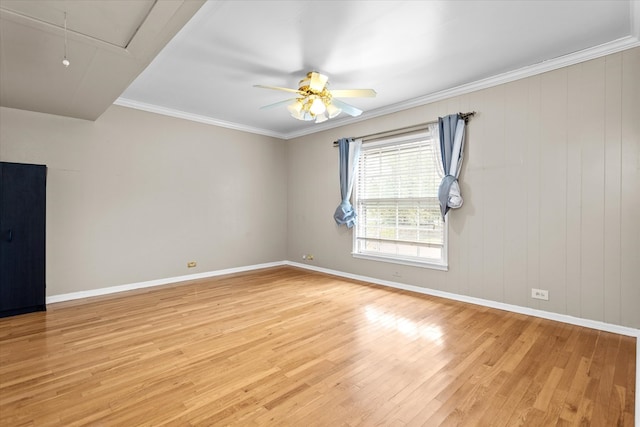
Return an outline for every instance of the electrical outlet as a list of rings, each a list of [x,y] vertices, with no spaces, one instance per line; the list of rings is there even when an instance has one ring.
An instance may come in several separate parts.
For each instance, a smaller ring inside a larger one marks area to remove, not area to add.
[[[302,256],[303,260],[312,261],[314,258],[315,257],[311,254],[303,254]]]
[[[535,299],[545,300],[548,301],[549,299],[549,291],[540,289],[532,288],[531,291],[531,297]]]
[[[197,263],[196,261],[191,261],[187,262],[187,268],[192,268],[196,267]]]

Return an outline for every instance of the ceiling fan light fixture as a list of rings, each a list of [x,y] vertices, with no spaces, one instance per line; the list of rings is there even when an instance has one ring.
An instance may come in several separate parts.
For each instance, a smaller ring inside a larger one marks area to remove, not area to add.
[[[326,110],[326,106],[321,97],[317,96],[313,98],[313,100],[309,109],[309,110],[312,114],[317,115],[323,114]]]
[[[299,82],[299,88],[295,89],[283,87],[259,85],[253,85],[256,87],[278,90],[295,93],[299,96],[288,105],[287,108],[293,118],[304,121],[315,121],[315,123],[321,123],[337,116],[343,112],[353,117],[359,116],[362,112],[362,110],[334,98],[376,97],[376,92],[372,89],[355,89],[329,90],[329,86],[328,77],[317,72],[309,72],[304,79]],[[289,101],[283,101],[272,105],[280,105]]]
[[[292,112],[291,115],[294,118],[298,120],[305,121],[311,120],[310,118],[306,118],[305,115],[308,113],[302,112]]]
[[[320,113],[322,114],[317,115],[315,121],[315,123],[320,123],[324,122],[328,120],[328,118],[324,113]]]
[[[292,117],[298,120],[305,121],[311,121],[315,119],[315,114],[311,113],[310,110],[311,102],[304,98],[299,98],[289,105],[287,107]]]
[[[292,116],[297,118],[300,114],[302,110],[302,104],[299,100],[295,100],[292,104],[288,105],[287,108],[292,115]]]
[[[328,116],[330,119],[335,117],[339,115],[342,111],[340,108],[336,107],[333,103],[329,103],[327,106],[327,112]]]

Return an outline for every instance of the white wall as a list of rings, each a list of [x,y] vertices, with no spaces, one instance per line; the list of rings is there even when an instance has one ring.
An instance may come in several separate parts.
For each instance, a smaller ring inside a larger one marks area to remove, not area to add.
[[[640,49],[635,49],[398,113],[292,140],[288,146],[289,196],[288,259],[300,262],[302,253],[313,253],[313,265],[330,269],[606,322],[640,329]],[[358,136],[434,120],[439,116],[461,111],[477,111],[468,128],[465,161],[461,176],[464,206],[449,213],[449,272],[445,272],[351,258],[352,233],[334,223],[331,216],[339,202],[338,153],[331,143],[341,136]],[[549,289],[550,301],[531,300],[530,288]]]
[[[286,258],[286,143],[280,140],[162,116],[121,107],[113,106],[95,122],[5,108],[0,109],[0,160],[48,165],[47,208],[47,296],[282,260]],[[197,268],[187,269],[186,262],[196,260]]]

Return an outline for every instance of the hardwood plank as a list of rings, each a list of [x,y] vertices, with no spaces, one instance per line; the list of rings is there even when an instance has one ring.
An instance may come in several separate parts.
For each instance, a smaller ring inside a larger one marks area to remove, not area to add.
[[[74,426],[85,425],[228,425],[259,426],[272,425],[349,426],[460,425],[633,425],[635,414],[635,339],[488,308],[396,290],[287,267],[259,271],[51,305],[48,311],[0,319],[0,425]]]

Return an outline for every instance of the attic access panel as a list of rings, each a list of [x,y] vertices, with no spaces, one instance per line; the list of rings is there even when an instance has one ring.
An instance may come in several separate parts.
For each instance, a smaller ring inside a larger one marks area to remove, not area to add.
[[[67,26],[68,30],[121,48],[126,49],[138,30],[142,25],[155,4],[157,0],[100,0],[84,1],[46,0],[3,0],[0,7],[4,10],[25,17],[37,23],[64,28],[64,13],[67,12]]]

